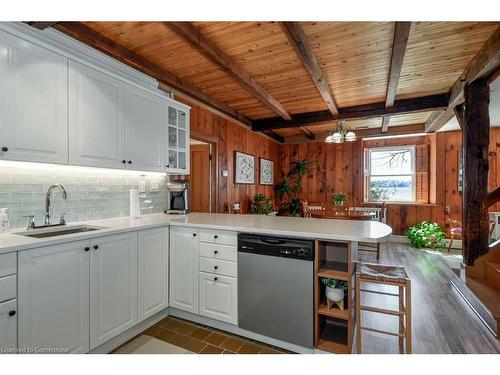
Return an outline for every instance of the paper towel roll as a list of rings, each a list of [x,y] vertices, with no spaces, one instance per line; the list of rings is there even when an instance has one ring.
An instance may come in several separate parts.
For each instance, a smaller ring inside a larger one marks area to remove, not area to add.
[[[130,217],[139,217],[140,215],[139,193],[140,192],[136,189],[130,189]]]

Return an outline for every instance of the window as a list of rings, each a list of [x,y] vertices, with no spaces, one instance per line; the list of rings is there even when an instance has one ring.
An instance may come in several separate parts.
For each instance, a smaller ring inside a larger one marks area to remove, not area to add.
[[[365,201],[416,202],[415,175],[415,146],[405,146],[403,147],[389,147],[365,149]]]

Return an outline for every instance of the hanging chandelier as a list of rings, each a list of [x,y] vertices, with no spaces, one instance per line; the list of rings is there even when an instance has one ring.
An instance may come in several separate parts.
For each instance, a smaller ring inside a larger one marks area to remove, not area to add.
[[[352,142],[357,140],[356,135],[351,129],[347,127],[345,120],[338,120],[336,129],[331,131],[329,135],[326,137],[325,142],[330,143],[335,143]]]

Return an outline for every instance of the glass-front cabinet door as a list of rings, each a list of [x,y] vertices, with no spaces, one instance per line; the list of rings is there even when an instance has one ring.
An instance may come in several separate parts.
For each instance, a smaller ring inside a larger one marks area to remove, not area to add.
[[[167,124],[166,171],[170,173],[185,174],[189,174],[189,107],[186,106],[180,103],[170,102],[167,109],[167,117],[168,119]]]

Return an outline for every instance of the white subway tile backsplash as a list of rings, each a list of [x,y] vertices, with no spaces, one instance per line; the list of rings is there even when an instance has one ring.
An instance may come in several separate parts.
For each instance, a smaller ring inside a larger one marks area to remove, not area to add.
[[[57,220],[62,212],[66,213],[68,222],[72,222],[125,216],[129,216],[129,190],[138,186],[140,180],[144,180],[146,184],[146,192],[140,194],[142,214],[162,212],[166,209],[166,175],[153,175],[137,176],[114,174],[110,172],[76,171],[45,171],[36,169],[8,167],[10,168],[0,168],[0,208],[7,207],[12,228],[25,228],[28,222],[27,215],[34,215],[37,224],[43,223],[45,212],[45,194],[51,184],[60,183],[66,188],[68,195],[67,200],[63,200],[60,191],[54,190],[52,198],[52,214],[53,220]],[[160,191],[156,193],[150,193],[150,187],[152,182],[159,184]]]

